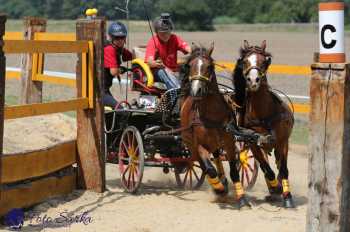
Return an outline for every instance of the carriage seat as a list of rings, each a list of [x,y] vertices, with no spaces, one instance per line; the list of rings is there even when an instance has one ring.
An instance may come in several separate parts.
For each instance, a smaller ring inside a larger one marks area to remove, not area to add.
[[[132,48],[132,51],[135,58],[135,59],[132,60],[133,70],[134,75],[133,76],[133,89],[136,90],[144,90],[141,88],[157,89],[161,91],[165,91],[167,89],[165,84],[161,82],[156,82],[154,81],[154,77],[152,72],[148,65],[144,61],[146,49],[146,46],[140,46]]]

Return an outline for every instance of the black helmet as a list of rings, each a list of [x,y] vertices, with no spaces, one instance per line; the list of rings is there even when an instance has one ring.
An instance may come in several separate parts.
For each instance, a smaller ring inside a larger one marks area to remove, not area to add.
[[[119,22],[115,22],[111,23],[108,29],[108,32],[109,36],[114,37],[126,37],[127,35],[127,29],[125,25],[123,23]]]
[[[154,22],[153,25],[156,32],[169,32],[173,30],[174,26],[172,20],[170,18],[170,14],[168,13],[162,13],[159,19],[158,17]]]

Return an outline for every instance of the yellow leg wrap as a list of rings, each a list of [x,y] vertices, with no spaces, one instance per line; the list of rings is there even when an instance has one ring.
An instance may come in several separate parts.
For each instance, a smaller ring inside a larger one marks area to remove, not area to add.
[[[290,192],[290,190],[289,181],[286,179],[282,179],[282,181],[283,193]]]
[[[278,180],[276,179],[272,180],[268,180],[266,177],[265,181],[266,179],[266,182],[269,187],[273,187],[274,188],[278,186]]]
[[[223,185],[218,177],[212,178],[211,179],[208,175],[207,178],[207,179],[209,183],[213,188],[217,190],[222,190],[223,192],[224,188],[224,185]]]
[[[237,183],[233,183],[234,191],[237,198],[240,198],[240,196],[244,195],[244,192],[241,182],[235,182]]]
[[[222,162],[219,157],[218,158],[214,158],[214,163],[217,168],[218,174],[219,177],[221,178],[225,176],[225,174]]]

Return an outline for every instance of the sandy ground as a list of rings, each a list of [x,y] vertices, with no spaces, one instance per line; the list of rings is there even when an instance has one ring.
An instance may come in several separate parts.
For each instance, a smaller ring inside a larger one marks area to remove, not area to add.
[[[74,118],[61,114],[50,114],[52,115],[38,116],[19,119],[5,120],[4,127],[4,145],[3,154],[10,154],[34,151],[60,143],[73,140],[76,138],[76,127]]]
[[[305,231],[307,200],[307,163],[306,148],[295,145],[291,147],[289,162],[291,186],[297,208],[292,210],[281,209],[281,202],[265,202],[267,191],[261,172],[255,187],[247,194],[253,207],[249,210],[238,211],[231,192],[226,199],[217,199],[206,184],[198,191],[181,191],[176,188],[174,175],[171,171],[168,175],[163,174],[160,168],[145,168],[143,184],[137,195],[130,195],[119,188],[119,175],[115,164],[107,164],[106,172],[107,176],[107,186],[109,190],[102,194],[78,190],[67,196],[50,200],[35,207],[26,213],[26,218],[23,231],[97,231],[138,232],[189,231],[227,231],[238,230],[244,232],[256,232],[275,231],[292,232]],[[64,222],[77,216],[79,222],[69,223]],[[58,220],[58,223],[50,222],[49,218]]]
[[[206,183],[197,191],[183,191],[177,188],[173,171],[166,175],[158,168],[145,168],[143,183],[137,195],[128,194],[121,188],[117,164],[107,164],[106,168],[107,186],[108,190],[102,194],[85,191],[77,190],[67,196],[52,199],[33,207],[25,212],[26,219],[23,231],[114,231],[123,232],[140,231],[144,232],[157,231],[230,231],[236,229],[243,231],[278,231],[289,232],[304,231],[306,218],[307,196],[307,150],[305,146],[292,145],[290,149],[289,167],[291,186],[297,208],[292,210],[286,210],[281,207],[281,201],[273,202],[265,202],[267,191],[261,171],[257,182],[252,190],[247,193],[252,206],[252,210],[239,211],[234,200],[232,190],[229,196],[223,199],[217,199]],[[76,133],[75,122],[72,118],[61,114],[5,121],[5,138],[4,143],[5,153],[26,151],[40,148],[74,138]],[[5,226],[0,226],[0,231],[6,231]],[[274,163],[273,158],[270,163]]]

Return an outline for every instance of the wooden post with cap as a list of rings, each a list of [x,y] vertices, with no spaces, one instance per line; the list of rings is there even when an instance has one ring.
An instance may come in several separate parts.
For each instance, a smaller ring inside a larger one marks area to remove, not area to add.
[[[3,50],[4,41],[3,40],[3,36],[5,32],[5,29],[6,15],[2,14],[0,14],[0,200],[1,198],[1,194],[2,174],[2,165],[3,145],[3,139],[4,119],[4,111],[5,91],[5,75],[6,61]]]
[[[343,25],[344,23],[343,17],[344,3],[340,2],[328,2],[319,4],[319,12],[320,46],[319,63],[315,63],[311,65],[312,73],[310,87],[310,113],[309,117],[310,129],[310,151],[308,175],[308,202],[306,231],[311,232],[346,232],[350,231],[350,127],[350,64],[345,62]]]
[[[87,76],[94,79],[92,84],[92,81],[85,80],[88,85],[88,90],[82,87],[82,55],[79,53],[77,67],[77,91],[78,97],[88,96],[90,100],[89,102],[90,108],[83,110],[78,110],[77,115],[77,145],[79,161],[78,183],[80,187],[100,192],[105,191],[105,165],[104,156],[105,152],[104,131],[104,110],[102,102],[103,70],[103,49],[105,34],[105,27],[106,23],[105,19],[97,18],[95,19],[79,19],[76,24],[76,30],[77,40],[93,41],[93,58],[91,61],[91,53],[88,57],[88,67],[93,61],[93,73]],[[88,93],[82,93],[83,89],[87,90]]]
[[[32,80],[33,73],[33,69],[37,69],[37,67],[33,67],[33,58],[34,54],[23,54],[21,58],[21,86],[22,84],[21,101],[20,99],[21,104],[40,103],[42,102],[42,89],[43,83],[40,81],[36,81]],[[34,40],[34,34],[37,32],[46,32],[46,19],[33,17],[26,17],[24,20],[24,40]]]

